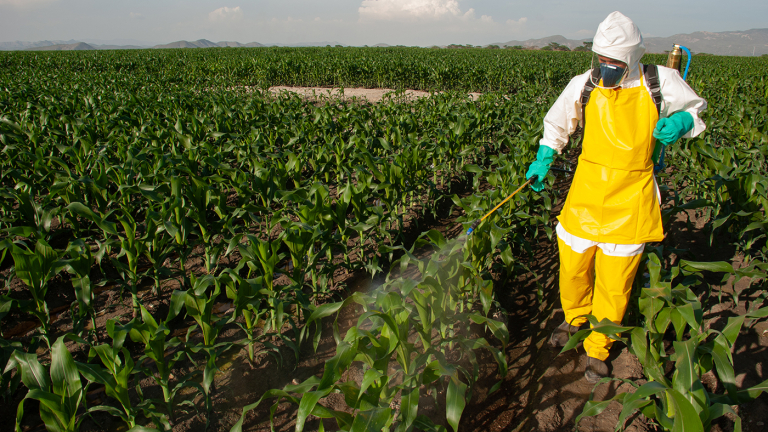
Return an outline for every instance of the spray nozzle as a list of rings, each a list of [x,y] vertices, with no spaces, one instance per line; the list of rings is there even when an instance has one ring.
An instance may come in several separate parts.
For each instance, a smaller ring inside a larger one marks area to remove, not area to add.
[[[477,219],[471,226],[467,231],[467,233],[465,234],[469,235],[478,227],[481,222],[481,219]]]

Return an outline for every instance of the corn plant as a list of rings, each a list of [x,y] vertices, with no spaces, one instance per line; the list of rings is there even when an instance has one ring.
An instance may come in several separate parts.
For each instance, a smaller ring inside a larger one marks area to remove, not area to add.
[[[85,406],[84,398],[87,387],[83,388],[78,368],[71,355],[64,344],[64,336],[58,338],[51,348],[51,363],[49,368],[45,368],[38,362],[36,354],[15,350],[11,355],[5,368],[4,373],[16,368],[17,372],[28,391],[23,401],[17,406],[16,427],[17,432],[22,430],[20,425],[24,415],[24,400],[33,399],[39,402],[40,416],[48,430],[59,432],[73,432],[79,430],[80,423],[86,417],[82,416],[78,419],[80,408]]]
[[[70,258],[66,261],[67,265],[66,269],[72,276],[72,282],[75,292],[76,302],[73,302],[71,309],[71,314],[73,321],[73,331],[77,334],[82,334],[85,328],[86,322],[90,320],[91,328],[91,333],[95,334],[96,328],[94,304],[95,300],[90,277],[91,268],[94,262],[94,258],[91,253],[90,247],[80,239],[71,242],[67,249]]]
[[[282,237],[283,243],[287,246],[290,253],[291,261],[293,268],[289,275],[295,286],[299,288],[303,287],[306,274],[315,265],[320,254],[315,245],[322,235],[320,227],[296,222],[286,221],[282,224],[285,231]]]
[[[199,231],[200,241],[204,249],[206,272],[213,275],[218,264],[218,259],[225,244],[220,243],[215,245],[213,241],[216,235],[226,223],[226,218],[230,215],[224,215],[225,219],[214,222],[208,222],[208,213],[213,207],[218,190],[203,179],[190,175],[191,182],[186,188],[184,192],[184,202],[185,206],[188,210],[188,217],[196,223],[193,226]]]
[[[123,279],[124,284],[128,286],[131,293],[132,309],[133,317],[136,318],[140,316],[138,290],[141,277],[139,270],[139,260],[142,255],[146,253],[148,246],[145,238],[139,238],[137,231],[138,225],[129,211],[123,210],[121,215],[117,217],[118,222],[123,226],[123,233],[118,233],[118,237],[120,246],[120,253],[114,258],[110,258],[113,265],[117,268],[119,273]],[[127,266],[120,260],[124,256],[127,261]],[[146,237],[150,233],[144,233]]]
[[[344,258],[344,267],[349,270],[352,268],[349,249],[347,244],[354,230],[351,229],[351,222],[348,215],[352,209],[355,195],[355,189],[348,179],[346,185],[338,191],[338,194],[335,209],[331,214],[333,225],[335,226],[333,234],[335,238],[333,243],[335,247],[340,249]]]
[[[257,279],[243,279],[234,272],[227,272],[229,279],[226,283],[226,294],[233,302],[234,312],[228,322],[235,322],[241,315],[244,321],[236,323],[246,334],[245,343],[247,347],[248,358],[251,363],[255,364],[255,344],[261,343],[273,353],[279,353],[277,347],[268,341],[269,335],[264,329],[265,325],[261,325],[262,335],[256,335],[260,324],[269,310],[262,307],[263,297],[261,290],[261,281]]]
[[[138,286],[141,276],[138,270],[138,259],[147,248],[146,243],[137,238],[136,230],[138,226],[130,212],[124,209],[119,210],[117,218],[123,229],[123,233],[117,232],[117,224],[106,219],[115,211],[110,211],[105,215],[101,215],[86,207],[82,203],[76,202],[67,206],[70,216],[69,221],[74,225],[79,225],[76,215],[93,223],[102,231],[106,240],[103,244],[99,244],[99,252],[96,260],[100,263],[105,254],[111,249],[112,245],[120,246],[120,253],[115,257],[108,258],[117,269],[123,281],[123,286],[127,285],[131,293],[132,314],[134,318],[139,315],[139,309]],[[119,259],[124,256],[126,257],[127,265]],[[117,239],[109,237],[114,235]],[[82,275],[78,279],[82,281]]]
[[[117,225],[113,222],[107,220],[113,212],[113,210],[103,213],[97,212],[86,206],[81,202],[73,202],[65,208],[67,211],[65,215],[68,222],[74,227],[74,231],[78,234],[80,238],[84,238],[88,237],[87,230],[82,228],[78,217],[95,225],[101,230],[105,239],[109,235],[117,235]]]
[[[108,320],[106,327],[107,332],[112,341],[111,345],[106,343],[90,347],[88,356],[89,362],[98,357],[104,367],[95,364],[76,362],[77,368],[82,375],[91,383],[103,385],[107,396],[114,398],[120,405],[120,409],[107,405],[100,405],[89,408],[89,412],[104,411],[123,420],[130,429],[136,427],[140,416],[150,418],[156,425],[171,429],[165,416],[158,412],[150,400],[143,400],[134,406],[129,393],[132,376],[138,371],[136,365],[129,352],[123,345],[131,329],[131,324],[124,326],[113,320]],[[136,388],[140,396],[141,389],[137,383]]]
[[[61,208],[52,204],[50,196],[44,196],[40,203],[33,195],[34,191],[27,187],[14,190],[5,189],[0,191],[0,196],[16,202],[15,221],[11,226],[3,229],[8,234],[31,238],[44,240],[48,238],[52,223],[54,218],[61,212]]]
[[[162,209],[161,216],[164,221],[164,226],[167,232],[174,237],[175,245],[175,249],[178,254],[179,269],[182,277],[182,287],[189,287],[189,282],[186,273],[186,262],[193,248],[189,237],[193,229],[193,223],[184,209],[184,203],[181,196],[181,179],[177,177],[171,178],[172,191],[172,201],[168,203],[164,203]]]
[[[251,279],[242,279],[233,272],[227,272],[231,279],[225,282],[227,286],[227,296],[232,299],[235,310],[229,322],[234,322],[246,333],[247,350],[250,362],[254,363],[255,347],[257,343],[264,347],[263,351],[274,357],[281,365],[283,359],[278,345],[272,343],[279,339],[283,345],[291,349],[298,364],[300,348],[296,340],[283,333],[283,328],[289,324],[296,334],[298,330],[294,317],[290,313],[290,308],[296,304],[280,300],[275,301],[270,291],[261,288],[261,278]],[[244,323],[236,322],[241,315]]]
[[[247,278],[254,276],[254,272],[262,277],[262,283],[265,288],[270,291],[275,291],[274,283],[275,275],[278,263],[285,258],[285,254],[280,252],[280,248],[282,241],[281,237],[271,240],[262,240],[256,236],[249,234],[246,235],[247,243],[238,245],[240,253],[243,258],[240,264],[241,268],[247,265],[249,269]]]
[[[234,346],[231,342],[215,342],[227,320],[218,317],[213,314],[213,307],[221,292],[221,279],[208,274],[198,278],[193,273],[190,277],[193,286],[185,292],[175,291],[171,301],[171,312],[166,321],[172,320],[181,310],[181,304],[185,305],[185,313],[196,321],[196,325],[189,328],[187,332],[187,338],[186,349],[193,353],[202,351],[205,355],[206,359],[201,385],[205,396],[206,408],[208,413],[207,424],[210,420],[210,415],[212,408],[212,400],[211,395],[215,374],[218,369],[216,362],[219,356]],[[189,339],[195,331],[200,331],[203,339],[202,343],[192,344]],[[213,292],[207,292],[212,285]]]
[[[158,295],[160,288],[161,280],[175,276],[165,265],[166,260],[170,258],[174,252],[174,236],[170,234],[163,221],[163,215],[159,211],[148,210],[146,217],[146,236],[141,240],[145,242],[144,255],[151,264],[150,275],[154,281],[153,290],[153,294]]]
[[[45,299],[48,289],[48,283],[54,277],[68,264],[59,258],[59,254],[44,241],[41,239],[36,242],[34,249],[23,248],[15,244],[11,244],[11,252],[14,259],[16,276],[27,286],[33,298],[33,307],[27,311],[32,314],[42,323],[42,337],[51,348],[50,336],[50,317],[48,307]]]
[[[318,273],[317,264],[324,252],[330,263],[332,259],[332,246],[336,244],[333,237],[334,221],[341,217],[346,218],[346,208],[341,204],[337,203],[338,209],[334,209],[331,203],[328,187],[320,183],[316,183],[309,188],[308,198],[299,204],[297,215],[302,224],[317,228],[313,235],[314,239],[310,239],[311,244],[306,256],[306,268],[316,297],[323,288],[319,286],[321,273],[332,275],[335,267],[327,264],[322,271]],[[328,277],[322,277],[323,282],[327,282]],[[293,231],[289,231],[288,235],[293,236]],[[340,210],[344,215],[338,214]]]
[[[21,379],[21,374],[19,373],[13,374],[11,370],[6,369],[12,356],[13,356],[16,351],[22,352],[22,346],[21,342],[16,342],[10,341],[0,338],[0,368],[3,372],[0,376],[0,396],[4,403],[15,392]],[[34,352],[36,350],[32,349],[30,351]]]
[[[265,314],[265,325],[263,332],[270,333],[270,337],[280,337],[291,346],[292,344],[282,333],[282,329],[287,321],[294,325],[293,321],[286,316],[287,310],[297,303],[286,298],[283,289],[274,285],[275,273],[278,264],[286,255],[278,251],[282,242],[282,236],[270,241],[264,241],[251,234],[247,235],[248,243],[239,245],[240,252],[243,259],[234,271],[227,272],[230,278],[227,284],[227,295],[236,302],[236,316],[242,310],[246,325],[244,329],[250,340],[253,335],[254,326],[261,314]],[[249,285],[254,281],[250,277],[255,270],[262,275],[256,279],[261,289],[255,290]],[[249,270],[247,279],[241,278],[238,274],[247,263]],[[249,341],[249,357],[252,361],[252,343]],[[302,305],[300,293],[297,293],[298,304]],[[262,305],[255,304],[256,300],[263,301]],[[242,291],[235,288],[236,286],[242,287]],[[297,354],[299,350],[293,349]]]
[[[185,400],[177,405],[175,401],[177,393],[185,387],[194,387],[204,394],[203,388],[197,383],[190,380],[195,374],[189,374],[180,379],[175,385],[171,386],[171,372],[175,365],[186,352],[180,347],[181,341],[176,337],[168,339],[170,331],[166,325],[166,321],[157,322],[143,305],[141,307],[142,321],[135,320],[128,326],[131,340],[144,344],[144,354],[139,360],[138,368],[142,370],[144,374],[152,378],[163,391],[163,399],[155,402],[159,405],[164,407],[171,424],[175,422],[176,407],[193,407],[191,400]],[[156,368],[156,373],[143,366],[144,359],[151,360]],[[180,302],[174,302],[174,307],[178,308],[184,305]],[[174,311],[168,314],[172,317],[180,312]]]

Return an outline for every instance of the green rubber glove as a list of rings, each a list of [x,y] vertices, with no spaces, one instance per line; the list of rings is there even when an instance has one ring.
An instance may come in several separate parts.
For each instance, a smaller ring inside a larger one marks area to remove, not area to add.
[[[664,169],[664,158],[660,157],[663,153],[666,146],[675,142],[693,128],[693,117],[690,113],[683,111],[679,111],[666,118],[663,118],[658,121],[654,130],[653,135],[657,140],[652,156],[652,160],[654,164],[654,172],[659,172]]]
[[[659,119],[653,132],[653,136],[664,145],[668,145],[674,143],[689,131],[694,128],[693,117],[689,112],[681,111],[672,114],[672,115],[666,118]]]
[[[542,182],[545,178],[553,161],[556,151],[550,147],[544,145],[540,145],[537,154],[537,159],[530,165],[526,175],[527,180],[535,176],[538,178],[531,184],[532,190],[539,192],[543,190],[545,186]]]

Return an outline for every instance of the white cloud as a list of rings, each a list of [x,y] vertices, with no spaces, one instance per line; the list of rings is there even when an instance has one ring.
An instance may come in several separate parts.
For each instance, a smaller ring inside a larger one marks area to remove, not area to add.
[[[509,18],[506,22],[507,25],[515,27],[520,27],[524,26],[527,22],[527,17],[523,17],[516,21]]]
[[[475,12],[473,8],[463,12],[459,7],[458,0],[363,0],[358,10],[361,21],[440,21],[462,19],[466,20],[475,18]]]
[[[209,13],[208,16],[211,21],[221,22],[222,21],[234,21],[242,19],[243,15],[242,9],[239,5],[235,7],[222,7],[215,10]]]
[[[139,13],[130,12],[129,15],[130,18],[133,19],[140,19],[144,18],[143,14]]]

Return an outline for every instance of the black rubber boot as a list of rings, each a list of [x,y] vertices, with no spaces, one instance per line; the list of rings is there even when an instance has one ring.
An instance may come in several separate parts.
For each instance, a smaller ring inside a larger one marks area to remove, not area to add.
[[[552,334],[549,340],[549,344],[553,347],[558,348],[564,347],[572,334],[576,333],[579,329],[578,327],[569,325],[570,324],[565,321],[557,327]]]
[[[607,363],[598,359],[594,358],[588,357],[585,375],[586,380],[590,383],[597,383],[601,379],[609,376],[609,372]]]

